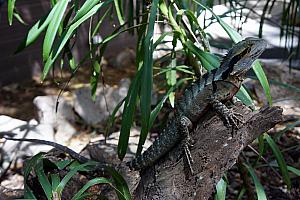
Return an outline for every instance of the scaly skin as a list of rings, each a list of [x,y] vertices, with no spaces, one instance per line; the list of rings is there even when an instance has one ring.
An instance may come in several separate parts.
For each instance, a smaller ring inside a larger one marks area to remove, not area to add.
[[[160,135],[154,142],[142,155],[138,156],[126,164],[132,169],[139,170],[151,165],[163,156],[182,140],[184,140],[184,149],[189,161],[189,165],[193,162],[188,149],[189,131],[192,130],[194,124],[211,108],[212,108],[222,117],[228,125],[232,125],[236,127],[239,121],[238,114],[228,109],[223,103],[231,99],[238,91],[245,77],[246,72],[250,69],[253,63],[261,54],[265,49],[267,44],[264,40],[256,38],[247,38],[232,47],[224,58],[219,68],[213,70],[202,77],[193,83],[187,88],[175,107],[175,114],[174,118],[170,119],[162,133]]]

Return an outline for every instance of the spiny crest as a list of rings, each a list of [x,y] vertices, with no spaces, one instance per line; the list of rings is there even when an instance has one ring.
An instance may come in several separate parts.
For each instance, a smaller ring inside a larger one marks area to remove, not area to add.
[[[251,40],[251,38],[247,38],[243,40],[238,42],[238,43],[231,47],[224,56],[223,55],[221,59],[220,66],[221,66],[226,62],[227,62],[236,55],[240,54],[241,53],[250,47],[247,41],[250,40]]]

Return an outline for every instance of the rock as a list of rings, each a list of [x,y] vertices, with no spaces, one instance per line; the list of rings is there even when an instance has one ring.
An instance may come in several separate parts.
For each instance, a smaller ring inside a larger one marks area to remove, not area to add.
[[[120,133],[119,131],[111,134],[105,139],[102,135],[92,140],[92,145],[87,146],[87,150],[92,158],[99,161],[103,161],[107,163],[118,165],[120,162],[119,158],[118,160],[117,149],[118,142],[119,140]],[[139,142],[140,128],[134,127],[130,129],[130,134],[127,153],[124,159],[129,160],[133,158],[137,149],[138,143]],[[145,142],[143,146],[143,151],[150,147],[153,142],[148,137]]]
[[[132,49],[127,48],[123,50],[122,50],[118,55],[114,57],[116,59],[112,60],[112,65],[117,68],[119,69],[127,67],[134,65],[135,65],[135,56],[136,58],[135,51]]]
[[[38,96],[34,98],[33,102],[37,108],[38,110],[38,115],[40,123],[47,124],[51,124],[55,127],[58,122],[58,121],[62,119],[67,120],[71,122],[75,122],[75,115],[73,111],[72,105],[71,105],[62,97],[60,97],[58,107],[56,113],[56,106],[57,96]]]
[[[66,142],[73,136],[78,133],[74,127],[70,124],[75,122],[75,114],[73,110],[73,107],[62,97],[60,97],[58,107],[56,113],[57,97],[58,96],[37,96],[33,101],[33,102],[37,108],[39,120],[41,124],[47,124],[53,127],[54,130],[56,130],[55,137],[57,141],[62,142]]]
[[[74,93],[75,94],[74,99],[74,109],[85,122],[90,125],[96,125],[106,121],[116,106],[122,99],[126,97],[130,82],[130,79],[122,79],[118,88],[110,86],[104,86],[106,87],[101,86],[97,88],[95,102],[92,100],[90,88],[86,87],[77,89]],[[121,107],[117,113],[116,116],[120,115],[123,108]]]
[[[23,176],[18,174],[13,174],[15,175],[8,176],[8,178],[7,179],[2,181],[1,184],[2,187],[9,188],[14,190],[23,189],[24,187],[24,178]]]
[[[53,134],[54,136],[54,131],[51,125],[47,124],[39,124],[34,119],[28,122],[12,118],[8,116],[0,115],[0,128],[1,132],[5,132],[14,133],[16,138],[28,138],[41,139],[45,140],[54,141]],[[13,156],[19,156],[24,155],[31,156],[36,154],[42,151],[49,151],[52,147],[45,145],[36,144],[32,144],[27,142],[20,142],[5,140],[4,139],[0,146],[4,153],[3,157],[4,160],[9,161],[13,159]]]

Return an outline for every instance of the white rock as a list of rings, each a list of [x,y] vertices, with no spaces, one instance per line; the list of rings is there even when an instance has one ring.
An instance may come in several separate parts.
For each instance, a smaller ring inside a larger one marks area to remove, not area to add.
[[[121,79],[119,87],[112,87],[106,85],[103,89],[103,86],[98,87],[96,94],[96,98],[94,103],[92,99],[90,88],[86,87],[77,89],[74,94],[75,94],[74,101],[74,108],[76,112],[80,115],[87,124],[91,125],[95,125],[105,121],[113,111],[117,104],[126,96],[130,82],[130,79]],[[120,108],[116,115],[117,116],[121,115],[122,108]]]
[[[41,124],[37,125],[37,123],[34,119],[29,122],[24,121],[12,118],[8,116],[0,115],[0,128],[1,132],[8,132],[16,134],[14,138],[26,138],[41,139],[45,140],[54,141],[53,137],[54,133],[52,126],[45,124]],[[31,156],[36,154],[42,151],[49,151],[52,147],[45,145],[36,144],[25,142],[19,142],[7,140],[0,143],[0,146],[6,154],[5,157],[9,157],[9,159],[17,154],[20,155],[26,155]]]
[[[67,142],[73,135],[77,134],[77,133],[76,129],[72,126],[72,124],[75,120],[75,115],[72,107],[67,101],[62,98],[64,97],[60,97],[58,107],[56,113],[57,97],[58,96],[38,96],[33,101],[38,111],[39,120],[41,124],[47,124],[51,126],[56,130],[57,130],[55,134],[55,139],[60,142]]]
[[[38,114],[40,123],[48,124],[52,124],[55,126],[58,121],[58,120],[63,119],[67,120],[71,122],[75,121],[75,115],[73,111],[72,107],[69,103],[65,101],[63,97],[60,97],[57,112],[56,111],[56,106],[57,96],[38,96],[34,98],[33,102],[37,108],[38,110]]]

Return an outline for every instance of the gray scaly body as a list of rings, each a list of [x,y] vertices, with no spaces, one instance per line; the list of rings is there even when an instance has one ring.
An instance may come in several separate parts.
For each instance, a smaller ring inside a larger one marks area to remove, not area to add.
[[[177,103],[175,109],[175,115],[167,124],[164,130],[149,148],[144,153],[127,163],[130,168],[135,170],[139,170],[151,165],[173,148],[177,144],[184,139],[189,139],[189,132],[193,127],[194,124],[211,108],[212,108],[225,119],[226,123],[229,125],[237,126],[238,114],[228,109],[223,103],[231,99],[238,91],[245,77],[245,73],[250,69],[254,61],[259,57],[266,47],[267,45],[264,40],[256,38],[247,38],[232,47],[224,58],[219,68],[213,70],[202,77],[193,83],[187,88],[182,96]],[[188,152],[186,148],[184,152]]]

